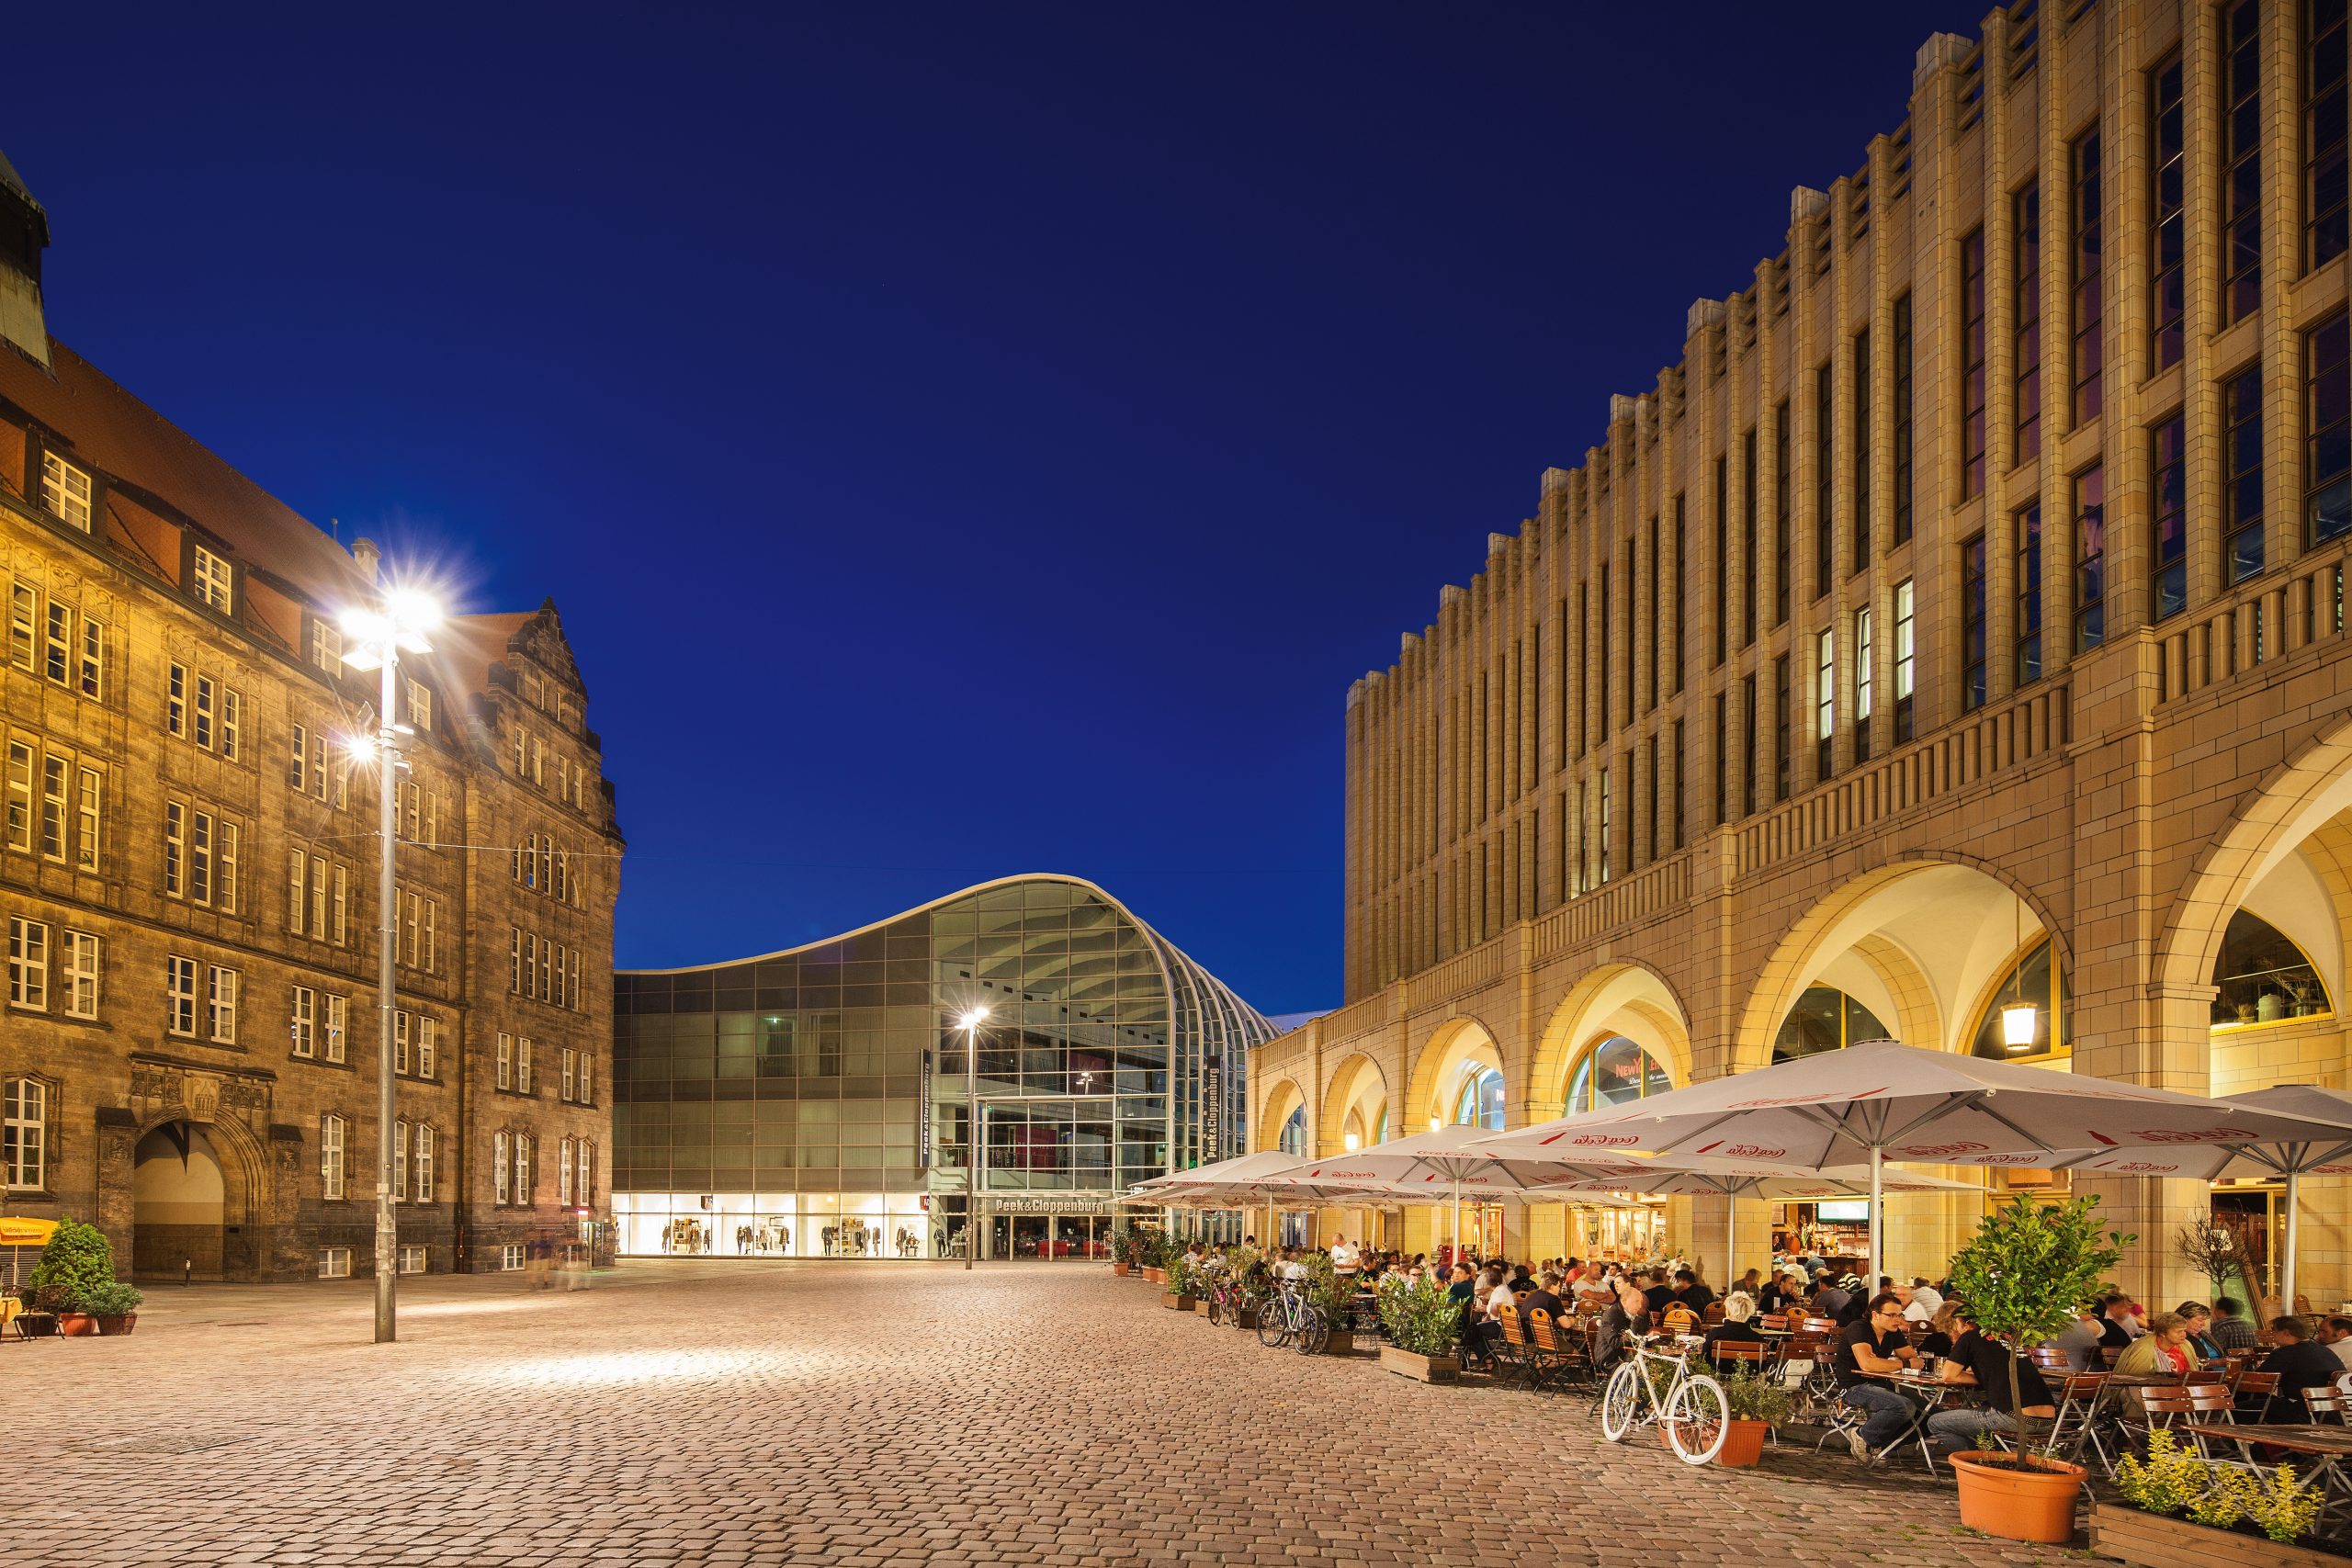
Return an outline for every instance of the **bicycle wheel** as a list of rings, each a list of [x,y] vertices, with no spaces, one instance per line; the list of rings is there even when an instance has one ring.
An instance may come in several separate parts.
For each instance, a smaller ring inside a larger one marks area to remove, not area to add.
[[[1296,1349],[1303,1355],[1320,1354],[1326,1347],[1329,1337],[1329,1328],[1318,1309],[1309,1307],[1305,1311],[1297,1337]]]
[[[1260,1342],[1265,1348],[1279,1348],[1288,1339],[1290,1331],[1283,1311],[1277,1303],[1268,1303],[1261,1306],[1257,1332]]]
[[[1683,1461],[1695,1465],[1711,1462],[1723,1448],[1727,1433],[1729,1416],[1727,1400],[1722,1385],[1712,1376],[1691,1375],[1680,1383],[1669,1400],[1664,1418],[1668,1442]]]
[[[1622,1441],[1634,1423],[1642,1396],[1640,1374],[1634,1363],[1628,1362],[1620,1366],[1612,1372],[1603,1392],[1600,1411],[1604,1437],[1611,1442]]]
[[[1222,1292],[1213,1292],[1208,1300],[1208,1319],[1214,1325],[1221,1322],[1225,1305]]]

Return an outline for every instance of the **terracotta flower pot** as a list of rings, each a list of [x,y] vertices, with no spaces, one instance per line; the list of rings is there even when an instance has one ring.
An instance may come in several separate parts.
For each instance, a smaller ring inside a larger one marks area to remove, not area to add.
[[[2073,1539],[2076,1501],[2087,1472],[2082,1467],[2036,1457],[2030,1469],[2011,1469],[2008,1455],[1980,1451],[1954,1453],[1950,1460],[1957,1478],[1962,1524],[1992,1535],[2026,1541],[2058,1544]]]
[[[96,1336],[98,1330],[98,1321],[93,1314],[73,1312],[61,1312],[57,1316],[60,1334],[65,1337]]]
[[[101,1335],[107,1337],[130,1334],[134,1330],[138,1314],[132,1313],[116,1315],[103,1315],[98,1317],[97,1324]]]
[[[1114,1261],[1113,1265],[1113,1271],[1115,1277],[1127,1277],[1130,1271],[1130,1265],[1123,1261]]]
[[[1759,1465],[1766,1438],[1771,1428],[1766,1421],[1733,1419],[1727,1423],[1725,1439],[1713,1462],[1720,1466],[1740,1468]]]

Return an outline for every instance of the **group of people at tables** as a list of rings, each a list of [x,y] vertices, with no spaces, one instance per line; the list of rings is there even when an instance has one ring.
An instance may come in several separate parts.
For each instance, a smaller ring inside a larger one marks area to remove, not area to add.
[[[1517,1265],[1442,1251],[1438,1256],[1363,1250],[1340,1238],[1330,1248],[1336,1272],[1367,1294],[1391,1276],[1416,1282],[1441,1279],[1461,1308],[1464,1358],[1491,1364],[1508,1315],[1585,1324],[1596,1372],[1611,1366],[1632,1338],[1662,1333],[1696,1339],[1700,1356],[1720,1363],[1724,1344],[1770,1345],[1785,1336],[1758,1326],[1765,1318],[1834,1324],[1834,1372],[1838,1400],[1860,1418],[1843,1431],[1852,1455],[1867,1462],[1913,1433],[1921,1406],[1900,1384],[1921,1380],[1978,1397],[1933,1411],[1924,1425],[1925,1439],[1947,1451],[1979,1447],[1985,1434],[2014,1435],[2019,1416],[2048,1421],[2058,1403],[2035,1351],[2070,1374],[2109,1371],[2121,1377],[2179,1378],[2257,1348],[2261,1337],[2245,1304],[2228,1296],[2151,1314],[2126,1295],[2105,1296],[2052,1340],[2018,1352],[1979,1330],[1964,1303],[1923,1276],[1905,1286],[1882,1274],[1874,1292],[1854,1273],[1792,1264],[1771,1272],[1752,1269],[1719,1301],[1694,1262],[1641,1266],[1563,1258]],[[2352,1369],[2352,1316],[2303,1317],[2289,1314],[2269,1320],[2269,1347],[2252,1370],[2278,1377],[2253,1418],[2278,1411],[2301,1419],[2304,1389],[2327,1389]],[[1295,1260],[1296,1249],[1284,1249],[1276,1270]]]

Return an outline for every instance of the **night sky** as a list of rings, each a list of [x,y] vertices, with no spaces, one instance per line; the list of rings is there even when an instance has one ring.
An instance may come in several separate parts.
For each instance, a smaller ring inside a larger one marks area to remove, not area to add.
[[[1792,186],[1826,186],[1902,118],[1915,50],[1937,28],[1973,34],[1981,4],[1464,7],[980,6],[208,7],[31,6],[14,14],[0,144],[51,215],[51,330],[307,515],[448,565],[472,610],[559,604],[583,666],[628,840],[617,957],[644,967],[736,957],[831,934],[989,876],[1042,869],[1097,879],[1268,1013],[1340,1000],[1343,696],[1535,507],[1543,468],[1577,463],[1617,391],[1643,392],[1679,351],[1686,306],[1738,290],[1781,242]]]

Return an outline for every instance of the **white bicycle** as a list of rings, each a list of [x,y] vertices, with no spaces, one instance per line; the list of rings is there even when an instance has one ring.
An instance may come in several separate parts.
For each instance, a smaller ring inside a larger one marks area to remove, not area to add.
[[[1713,1376],[1691,1371],[1690,1356],[1637,1345],[1611,1374],[1600,1403],[1603,1434],[1611,1442],[1622,1441],[1638,1423],[1660,1423],[1669,1447],[1684,1461],[1694,1465],[1712,1462],[1724,1444],[1730,1414],[1724,1389]]]

